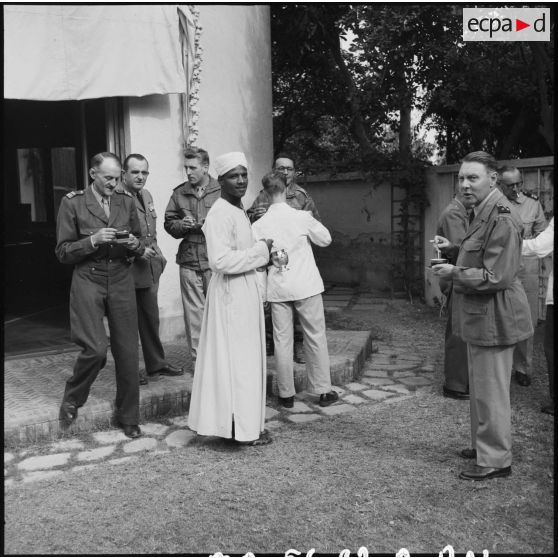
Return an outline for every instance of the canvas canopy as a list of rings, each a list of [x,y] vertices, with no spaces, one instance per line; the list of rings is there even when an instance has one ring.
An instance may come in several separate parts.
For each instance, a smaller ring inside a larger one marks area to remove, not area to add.
[[[4,98],[51,101],[72,100],[119,96],[142,96],[152,94],[185,93],[187,86],[183,66],[177,5],[22,5],[4,5]]]

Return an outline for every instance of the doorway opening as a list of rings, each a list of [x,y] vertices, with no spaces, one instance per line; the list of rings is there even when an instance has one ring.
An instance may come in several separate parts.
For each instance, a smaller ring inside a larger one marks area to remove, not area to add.
[[[32,353],[53,352],[76,349],[70,339],[68,306],[72,267],[59,263],[54,252],[56,241],[56,217],[62,196],[73,190],[87,186],[88,159],[95,153],[107,150],[109,132],[114,129],[115,100],[97,99],[82,101],[63,101],[57,102],[4,100],[4,307],[4,349],[6,358]]]

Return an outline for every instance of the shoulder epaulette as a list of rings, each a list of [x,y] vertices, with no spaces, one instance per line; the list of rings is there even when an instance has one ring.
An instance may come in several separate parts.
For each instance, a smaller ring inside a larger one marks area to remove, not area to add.
[[[306,198],[310,198],[309,194],[307,193],[305,189],[304,189],[298,185],[296,187],[296,192],[299,192],[303,194]]]
[[[184,182],[180,184],[173,188],[173,191],[175,191],[182,187],[186,185],[187,182]]]
[[[498,213],[503,214],[510,214],[511,212],[510,208],[506,206],[501,204],[497,204],[497,207]]]
[[[538,201],[539,198],[538,195],[531,191],[526,190],[521,192],[528,197],[534,200]]]
[[[72,191],[66,194],[66,197],[70,199],[76,196],[77,195],[82,195],[84,194],[84,190],[74,190],[76,191]]]
[[[133,198],[133,195],[128,191],[124,189],[120,190],[121,189],[115,189],[115,193],[122,194],[126,195]]]

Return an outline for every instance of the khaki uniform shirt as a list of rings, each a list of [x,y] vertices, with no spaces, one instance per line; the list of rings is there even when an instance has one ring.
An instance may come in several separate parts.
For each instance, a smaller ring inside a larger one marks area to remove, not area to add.
[[[511,207],[511,203],[499,190],[495,190],[475,209],[475,217],[468,229],[460,246],[452,276],[454,294],[452,312],[452,325],[454,333],[470,344],[482,346],[511,345],[528,338],[534,333],[527,297],[518,276],[521,261],[522,227],[519,217]]]

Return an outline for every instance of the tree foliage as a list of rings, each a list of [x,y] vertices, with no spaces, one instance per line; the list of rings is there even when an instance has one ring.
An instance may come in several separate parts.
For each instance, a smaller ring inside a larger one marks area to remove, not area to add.
[[[313,3],[312,4],[272,4],[272,48],[274,83],[274,129],[276,150],[293,150],[309,170],[345,170],[404,167],[429,148],[416,137],[411,115],[413,110],[422,115],[421,125],[432,130],[445,162],[453,163],[470,150],[485,149],[500,158],[538,156],[553,153],[553,99],[554,83],[552,43],[462,42],[461,6],[440,4],[353,4]]]

